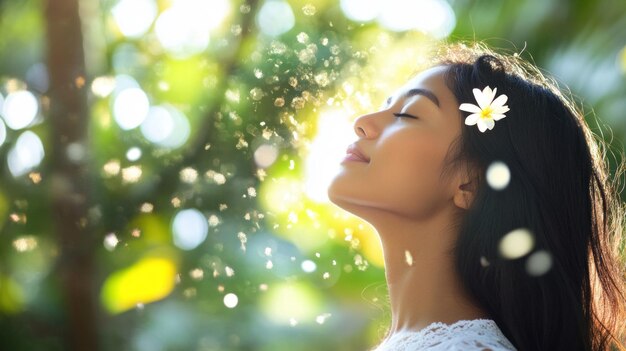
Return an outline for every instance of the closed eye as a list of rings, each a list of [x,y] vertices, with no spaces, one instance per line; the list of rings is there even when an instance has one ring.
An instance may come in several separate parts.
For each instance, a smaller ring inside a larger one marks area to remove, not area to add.
[[[416,119],[418,119],[419,118],[412,115],[405,113],[394,113],[392,114],[396,117],[406,117]]]

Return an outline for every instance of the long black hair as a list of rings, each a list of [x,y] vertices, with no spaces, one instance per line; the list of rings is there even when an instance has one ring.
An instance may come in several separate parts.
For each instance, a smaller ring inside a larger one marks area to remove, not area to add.
[[[486,309],[510,341],[520,350],[625,350],[623,336],[626,320],[625,297],[626,281],[622,259],[622,243],[624,207],[617,194],[619,173],[611,180],[606,159],[606,144],[589,129],[582,112],[571,97],[566,97],[556,80],[516,54],[497,53],[480,42],[446,44],[435,58],[435,65],[447,65],[446,84],[460,103],[477,103],[471,91],[489,86],[508,96],[506,118],[496,121],[494,129],[480,132],[476,126],[463,126],[461,134],[449,150],[445,173],[460,166],[475,176],[478,186],[473,202],[458,224],[459,236],[452,252],[463,284],[476,302]],[[505,235],[517,229],[523,229],[532,236],[531,249],[515,259],[502,253],[502,241]],[[509,170],[510,180],[504,189],[493,188],[486,180],[485,171],[495,162],[503,162]],[[462,123],[469,113],[458,110]],[[624,171],[621,163],[617,170]]]

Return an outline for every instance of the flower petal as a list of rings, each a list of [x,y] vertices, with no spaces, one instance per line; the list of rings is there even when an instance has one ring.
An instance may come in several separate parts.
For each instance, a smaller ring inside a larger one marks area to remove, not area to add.
[[[492,106],[493,112],[498,113],[504,113],[508,111],[510,111],[509,110],[508,106],[504,105],[506,106]]]
[[[480,119],[477,124],[478,125],[478,129],[482,132],[484,132],[487,128],[487,127],[483,119]]]
[[[480,113],[482,111],[480,107],[474,104],[466,103],[464,103],[460,105],[459,109],[464,111],[476,113]]]
[[[476,88],[474,88],[473,91],[474,96],[480,108],[483,109],[488,106],[490,102],[486,96],[480,90]]]
[[[499,96],[491,103],[492,107],[499,106],[503,106],[506,102],[508,98],[507,95],[503,94]]]
[[[505,117],[506,117],[506,115],[497,113],[492,113],[491,116],[493,119],[493,120],[497,120],[496,121],[501,119]]]
[[[470,114],[467,118],[466,116],[465,123],[467,125],[472,125],[476,124],[479,119],[480,114],[475,113],[474,114]]]
[[[493,119],[489,118],[490,119],[484,119],[485,124],[490,130],[493,129],[494,125],[495,125],[495,121]]]
[[[488,85],[483,91],[483,94],[485,97],[489,102],[491,104],[495,96],[497,89],[497,87],[492,90]]]

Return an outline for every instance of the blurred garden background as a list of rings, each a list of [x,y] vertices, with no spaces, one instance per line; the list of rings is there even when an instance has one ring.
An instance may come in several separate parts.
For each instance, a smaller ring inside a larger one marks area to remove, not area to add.
[[[592,129],[611,144],[614,151],[623,152],[626,129],[626,2],[610,0],[535,0],[513,1],[461,0],[100,0],[0,0],[0,350],[303,350],[365,350],[379,342],[390,319],[381,249],[372,227],[328,202],[325,190],[349,144],[356,139],[351,123],[360,115],[378,109],[385,98],[428,62],[428,56],[440,42],[474,38],[530,59],[569,88],[583,106]],[[613,172],[619,160],[608,152]]]

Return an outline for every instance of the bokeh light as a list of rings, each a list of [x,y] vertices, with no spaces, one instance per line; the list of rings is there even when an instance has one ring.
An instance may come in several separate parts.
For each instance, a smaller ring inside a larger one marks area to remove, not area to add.
[[[42,162],[45,154],[42,142],[38,135],[31,131],[25,131],[18,137],[14,147],[10,149],[7,158],[8,167],[11,173],[15,178],[25,174],[37,166]]]
[[[508,167],[504,162],[498,161],[493,161],[488,167],[486,171],[486,179],[489,186],[495,190],[501,190],[507,187],[510,181],[510,171]]]
[[[552,255],[548,252],[544,250],[540,250],[535,252],[528,257],[526,261],[526,270],[530,276],[540,276],[545,274],[551,269],[552,265]]]
[[[92,82],[91,87],[92,92],[99,97],[105,97],[112,93],[115,88],[116,82],[115,77],[105,76],[95,78]]]
[[[190,250],[195,248],[201,244],[206,239],[208,231],[208,223],[206,218],[199,210],[191,208],[179,211],[175,216],[172,224],[173,240],[176,246],[184,250]]]
[[[278,36],[289,31],[295,24],[295,17],[290,5],[286,2],[282,0],[268,0],[265,1],[256,18],[257,25],[260,27],[261,32],[269,36]]]
[[[0,147],[3,145],[6,139],[7,133],[5,124],[1,118],[0,121]],[[1,109],[1,105],[0,107]]]
[[[132,308],[162,299],[171,293],[175,285],[175,277],[177,269],[175,262],[169,258],[161,257],[144,257],[130,267],[123,269],[112,274],[106,279],[102,288],[101,297],[104,307],[111,313],[120,313]]]
[[[133,162],[139,160],[139,159],[142,155],[142,152],[140,148],[138,147],[132,147],[126,151],[126,157],[129,161]]]
[[[262,144],[254,151],[254,160],[258,167],[262,168],[266,168],[272,165],[276,161],[278,154],[278,150],[276,146],[268,144]]]
[[[304,272],[309,273],[313,272],[317,269],[316,263],[310,260],[304,260],[301,264],[301,268]]]
[[[367,22],[372,20],[376,18],[380,13],[383,7],[384,3],[382,0],[341,0],[340,3],[341,8],[344,13],[346,17],[354,21],[361,22]]]
[[[138,88],[129,88],[123,90],[116,95],[114,99],[113,109],[113,113],[116,123],[124,130],[129,130],[138,127],[144,120],[148,114],[150,106],[148,97],[142,89]]]
[[[119,242],[119,240],[115,233],[110,233],[105,236],[105,237],[103,241],[103,244],[105,248],[109,251],[113,251],[117,246]]]
[[[122,34],[128,37],[135,38],[139,37],[146,33],[151,26],[157,14],[158,9],[154,0],[120,0],[110,11]]]
[[[238,298],[236,294],[232,293],[229,293],[225,295],[223,299],[224,305],[228,308],[233,308],[237,306],[238,302]]]
[[[141,132],[147,140],[157,145],[168,148],[177,148],[183,145],[188,139],[190,135],[190,125],[186,116],[174,106],[167,104],[150,107],[147,116],[143,121],[140,127]]]
[[[14,130],[18,130],[29,126],[33,121],[37,115],[39,107],[36,97],[30,92],[26,90],[20,90],[9,94],[2,105],[2,115],[8,127]]]
[[[499,252],[502,257],[509,259],[515,259],[523,256],[529,253],[534,248],[534,236],[530,230],[523,228],[519,228],[509,232],[501,238],[499,245]]]

